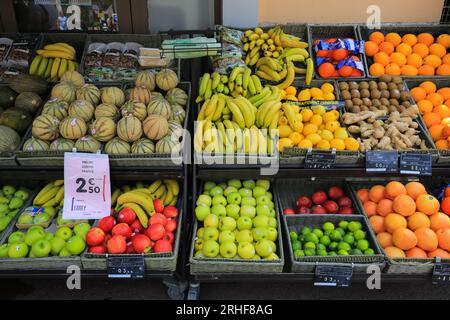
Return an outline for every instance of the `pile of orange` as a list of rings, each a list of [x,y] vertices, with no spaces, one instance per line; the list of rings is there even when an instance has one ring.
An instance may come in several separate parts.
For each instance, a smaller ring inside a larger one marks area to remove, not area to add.
[[[447,187],[445,190],[443,199],[441,203],[441,208],[444,213],[448,215],[450,215],[450,187]]]
[[[438,149],[450,149],[450,88],[446,87],[438,89],[434,83],[430,81],[425,81],[418,87],[412,89],[411,94],[418,106],[421,113],[422,113],[424,121]]]
[[[369,71],[372,76],[381,76],[385,74],[392,75],[417,76],[417,75],[428,76],[438,75],[445,76],[450,76],[450,53],[446,53],[450,46],[450,34],[443,34],[435,39],[433,35],[428,33],[424,33],[417,35],[411,34],[407,34],[402,37],[396,33],[389,33],[386,35],[378,31],[372,33],[365,45],[365,51],[366,55],[373,58],[374,62],[370,67]]]
[[[450,258],[450,217],[440,211],[440,203],[436,198],[428,194],[424,186],[418,182],[411,182],[405,185],[396,181],[391,181],[386,186],[376,185],[369,189],[358,190],[358,196],[363,205],[365,213],[369,218],[371,226],[377,235],[377,240],[389,258],[433,258],[437,257]]]

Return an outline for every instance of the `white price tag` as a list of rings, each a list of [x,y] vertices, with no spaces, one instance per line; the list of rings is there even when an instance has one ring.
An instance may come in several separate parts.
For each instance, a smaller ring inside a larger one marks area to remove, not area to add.
[[[65,197],[63,213],[63,219],[68,220],[96,220],[101,219],[110,215],[111,203],[111,193],[110,172],[109,159],[108,155],[75,153],[65,153],[65,159],[64,176],[65,182]]]

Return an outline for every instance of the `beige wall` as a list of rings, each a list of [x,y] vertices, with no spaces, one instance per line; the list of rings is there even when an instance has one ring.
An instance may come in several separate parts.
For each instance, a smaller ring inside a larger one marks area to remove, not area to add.
[[[370,5],[378,5],[381,10],[381,18],[382,22],[439,22],[441,17],[444,0],[338,0],[259,0],[259,20],[261,24],[268,23],[337,23],[341,22],[356,23],[364,22],[368,19],[367,8]]]

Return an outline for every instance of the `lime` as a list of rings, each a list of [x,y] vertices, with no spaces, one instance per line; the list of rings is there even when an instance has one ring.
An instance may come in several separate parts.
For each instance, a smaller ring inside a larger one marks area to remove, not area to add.
[[[348,245],[352,245],[355,241],[355,239],[353,235],[353,234],[348,234],[344,236],[343,240],[344,242],[350,244]]]
[[[331,244],[330,242],[329,249],[333,251],[337,250],[338,246],[338,242],[332,242]]]
[[[327,223],[324,223],[322,228],[323,228],[324,231],[331,231],[335,230],[335,228],[334,224],[330,222],[325,222]]]
[[[346,230],[347,230],[348,226],[349,223],[346,221],[341,221],[338,226],[338,227],[343,229]]]
[[[345,236],[346,232],[345,230],[341,228],[337,228],[336,231],[338,231],[341,235],[343,238]]]
[[[331,242],[331,238],[330,240],[329,236],[325,235],[324,236],[320,238],[320,243],[325,246],[329,246]]]
[[[329,253],[328,251],[328,256],[337,256],[337,253],[334,251],[330,251]]]
[[[305,252],[307,249],[311,249],[315,250],[316,248],[316,244],[315,244],[311,242],[307,242],[304,246],[304,247]]]
[[[364,253],[360,250],[358,249],[354,249],[351,251],[351,255],[361,255]]]
[[[348,251],[344,250],[339,250],[338,253],[339,256],[348,256],[349,255]]]
[[[328,230],[324,232],[324,235],[329,236],[331,235],[334,230]]]
[[[316,256],[316,253],[315,249],[309,249],[311,248],[305,250],[305,256]]]
[[[317,250],[320,251],[326,251],[326,246],[322,244],[318,244],[317,246]]]
[[[308,234],[305,238],[305,240],[308,242],[312,242],[316,244],[320,243],[319,242],[319,238],[316,234],[312,233]]]
[[[318,252],[317,250],[317,255],[320,256],[327,256],[328,254],[326,250],[319,250]]]
[[[370,248],[364,251],[365,256],[366,255],[374,255],[375,253],[373,249]]]
[[[353,221],[349,223],[348,227],[349,231],[354,232],[355,232],[362,229],[362,224],[359,222],[357,221]]]
[[[356,241],[362,240],[366,239],[366,232],[365,232],[361,230],[358,230],[354,232],[354,237]]]
[[[305,252],[302,250],[298,250],[294,252],[294,254],[296,258],[303,257],[305,256]]]
[[[305,236],[311,233],[311,229],[307,227],[304,227],[303,229],[302,227],[301,234]]]
[[[348,243],[344,242],[340,242],[338,246],[338,250],[350,251],[351,250],[351,246]]]
[[[302,249],[302,245],[301,242],[297,241],[294,241],[292,246],[293,248],[294,253],[295,251],[300,250]]]
[[[298,234],[294,231],[293,231],[290,233],[290,237],[293,242],[297,241],[298,239]]]
[[[338,242],[342,240],[342,234],[337,230],[336,230],[331,233],[330,238],[333,241]]]
[[[370,245],[368,241],[366,240],[360,240],[356,243],[358,244],[357,247],[359,249],[362,251],[365,251],[369,249],[370,247]]]
[[[317,228],[315,228],[312,232],[319,238],[323,236],[323,231]]]
[[[298,241],[303,242],[301,243],[305,242],[305,236],[301,234],[298,236]]]

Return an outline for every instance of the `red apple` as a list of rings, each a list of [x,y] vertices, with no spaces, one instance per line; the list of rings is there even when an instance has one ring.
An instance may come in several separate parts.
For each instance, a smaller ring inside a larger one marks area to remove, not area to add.
[[[137,235],[133,238],[132,243],[133,247],[135,252],[138,254],[146,253],[150,252],[151,249],[153,244],[152,243],[150,239],[147,236],[143,235]]]
[[[106,254],[107,250],[106,246],[102,245],[103,246],[98,246],[92,247],[89,249],[89,253],[96,254]]]
[[[317,205],[312,208],[312,213],[315,214],[327,214],[327,210],[323,207],[321,205]]]
[[[145,228],[142,225],[139,220],[135,220],[130,226],[130,227],[134,233],[139,234],[141,234],[145,232]]]
[[[172,206],[169,206],[164,209],[164,213],[165,217],[170,218],[174,218],[178,217],[178,211],[176,207]]]
[[[171,244],[172,242],[172,245],[175,239],[175,237],[173,233],[169,232],[167,232],[162,239],[162,240],[166,240],[170,241]]]
[[[154,252],[157,253],[172,252],[173,248],[172,249],[172,244],[167,240],[161,240],[157,241],[154,247]]]
[[[160,240],[165,235],[166,231],[163,225],[161,224],[155,224],[151,226],[146,230],[146,234],[151,240],[156,241]]]
[[[312,202],[310,198],[305,196],[302,196],[298,198],[296,203],[298,208],[303,207],[309,207],[309,209],[312,205]]]
[[[323,191],[319,191],[314,194],[312,198],[314,204],[319,205],[321,205],[327,201],[327,194]]]
[[[109,216],[104,218],[99,222],[99,228],[101,229],[106,233],[110,233],[116,224],[116,221],[113,216]]]
[[[345,196],[341,198],[338,201],[338,205],[341,207],[350,207],[350,209],[353,205],[352,200],[348,197]]]
[[[112,238],[111,234],[106,234],[105,239],[103,245],[106,246],[107,246],[108,241]]]
[[[86,243],[87,243],[89,247],[94,247],[99,246],[104,243],[106,235],[105,234],[103,230],[99,228],[93,228],[87,233],[86,238]]]
[[[171,219],[169,219],[166,224],[165,228],[167,232],[174,232],[177,228],[177,222],[175,220]]]
[[[155,199],[153,202],[155,212],[158,213],[163,213],[164,211],[164,205],[163,201],[159,199]]]
[[[336,186],[329,189],[328,194],[329,198],[333,200],[337,200],[345,196],[344,190],[340,187],[339,187]]]
[[[160,213],[156,213],[156,214],[152,216],[149,220],[149,225],[160,224],[162,224],[164,227],[167,223],[167,219],[164,215]]]
[[[133,243],[131,241],[127,243],[127,247],[126,254],[136,254],[136,253],[134,249]]]
[[[122,223],[115,226],[112,231],[112,235],[115,236],[120,235],[126,238],[126,239],[130,239],[132,234],[132,230],[131,229],[127,224],[123,223]]]
[[[329,200],[323,204],[323,206],[327,212],[327,213],[331,214],[335,214],[339,211],[339,207],[337,203],[333,201]]]
[[[119,212],[118,221],[120,223],[125,223],[129,225],[130,225],[136,220],[136,216],[135,212],[131,209],[127,208],[125,208]]]
[[[353,208],[349,207],[341,207],[338,213],[341,214],[346,215],[350,215],[354,213]]]
[[[310,207],[302,206],[303,207],[299,207],[296,211],[296,214],[309,214],[311,213],[311,209]]]
[[[125,237],[124,237],[120,235],[116,235],[111,238],[108,242],[107,249],[108,247],[108,252],[111,254],[124,254],[127,250],[127,243]]]
[[[284,212],[283,210],[284,215],[293,215],[295,214],[294,210],[290,208],[286,208],[285,210],[284,208]]]

